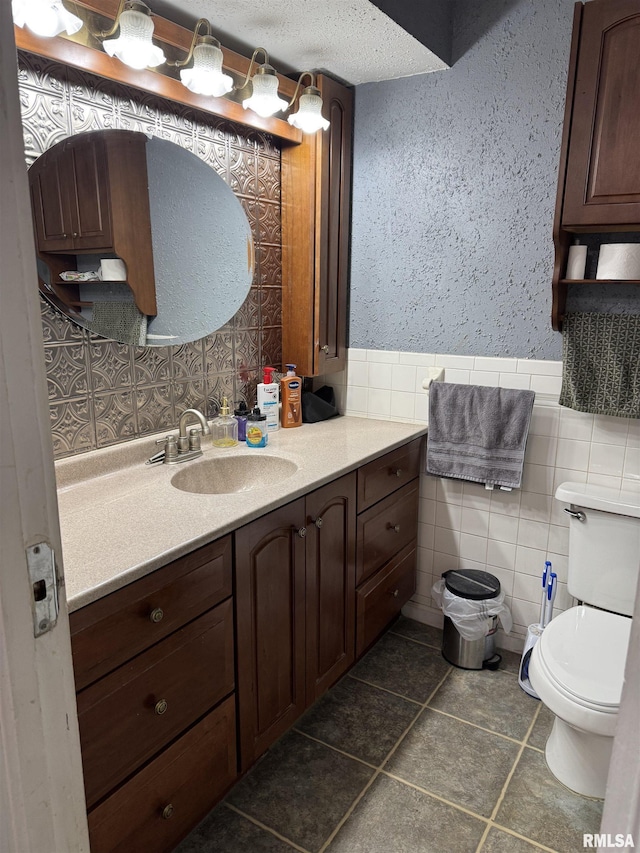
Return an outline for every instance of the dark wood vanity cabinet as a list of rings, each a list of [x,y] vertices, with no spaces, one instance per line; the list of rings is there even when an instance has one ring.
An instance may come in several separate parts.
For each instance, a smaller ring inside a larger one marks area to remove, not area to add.
[[[640,231],[640,67],[640,0],[592,0],[584,4],[580,1],[575,7],[554,229],[555,257],[553,292],[552,324],[555,329],[561,329],[568,289],[566,271],[569,247],[583,232],[602,233]]]
[[[284,146],[282,150],[283,292],[283,359],[296,364],[298,375],[310,376],[342,370],[346,365],[348,291],[350,233],[353,109],[353,91],[325,75],[317,75],[317,84],[323,99],[323,114],[330,120],[330,127],[297,146]]]
[[[70,620],[79,723],[92,853],[128,853],[139,850],[169,853],[236,781],[313,703],[346,672],[397,615],[415,588],[419,461],[422,443],[421,437],[382,456],[211,543],[70,614]]]
[[[241,768],[246,769],[300,716],[302,712],[352,665],[354,658],[355,522],[356,476],[353,472],[242,528],[236,534],[236,597],[238,632],[238,683]]]
[[[157,312],[145,144],[145,138],[137,134],[124,132],[116,139],[98,131],[74,136],[40,156],[29,169],[29,177],[36,244],[39,258],[49,268],[50,288],[61,301],[74,308],[78,305],[77,284],[63,282],[59,277],[61,272],[77,269],[77,255],[117,256],[127,264],[127,281],[139,309],[143,314],[154,316]]]
[[[423,442],[420,438],[361,467],[358,471],[358,491],[356,593],[356,657],[361,656],[376,639],[414,593],[416,581],[417,533],[419,498],[419,471]]]
[[[231,536],[226,536],[71,614],[70,623],[89,828],[92,853],[139,850],[168,851],[208,812],[237,778],[234,627]]]

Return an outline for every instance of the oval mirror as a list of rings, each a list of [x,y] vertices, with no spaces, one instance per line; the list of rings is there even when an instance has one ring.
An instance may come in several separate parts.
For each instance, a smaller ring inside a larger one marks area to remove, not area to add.
[[[107,130],[76,135],[61,141],[38,158],[29,169],[29,173],[40,286],[43,296],[66,314],[69,319],[96,334],[128,344],[162,346],[191,342],[215,331],[230,320],[246,299],[253,278],[254,256],[250,224],[237,198],[221,177],[203,160],[172,142],[133,131]]]

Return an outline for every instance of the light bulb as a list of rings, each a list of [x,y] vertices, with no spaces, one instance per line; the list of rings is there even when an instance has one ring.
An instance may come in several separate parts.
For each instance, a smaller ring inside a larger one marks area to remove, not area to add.
[[[162,50],[152,43],[152,38],[154,27],[148,8],[142,3],[135,2],[135,8],[126,8],[121,14],[119,20],[119,29],[120,33],[118,38],[105,40],[103,44],[106,53],[111,56],[116,56],[120,61],[135,69],[140,70],[150,67],[155,67],[165,62],[166,58]]]
[[[62,4],[61,0],[12,0],[12,10],[14,22],[19,27],[27,27],[37,35],[44,37],[54,37],[64,32],[71,36],[82,28],[83,22],[80,18],[70,13]]]
[[[299,99],[297,112],[289,116],[288,121],[291,125],[300,129],[305,133],[314,133],[321,129],[326,130],[329,126],[329,121],[324,118],[321,113],[323,103],[319,90],[314,87],[307,87]]]
[[[262,117],[269,117],[278,112],[287,108],[288,102],[278,96],[278,80],[273,69],[270,65],[264,64],[258,70],[252,79],[252,95],[242,102],[245,109],[250,109]]]
[[[204,36],[201,42],[193,50],[193,68],[180,70],[182,84],[194,93],[214,97],[220,97],[233,89],[233,79],[228,75],[222,72],[223,55],[218,42],[210,36]]]

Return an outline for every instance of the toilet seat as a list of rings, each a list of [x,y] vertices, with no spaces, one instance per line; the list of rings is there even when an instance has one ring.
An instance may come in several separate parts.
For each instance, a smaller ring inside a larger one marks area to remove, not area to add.
[[[539,642],[541,658],[548,675],[554,682],[556,689],[583,706],[604,712],[615,712],[619,706],[624,676],[624,669],[630,633],[631,619],[608,612],[584,606],[576,606],[562,613],[546,627]]]
[[[545,629],[532,654],[529,673],[532,685],[542,701],[554,714],[573,726],[586,732],[612,737],[615,731],[631,624],[629,618],[579,605],[559,614]]]

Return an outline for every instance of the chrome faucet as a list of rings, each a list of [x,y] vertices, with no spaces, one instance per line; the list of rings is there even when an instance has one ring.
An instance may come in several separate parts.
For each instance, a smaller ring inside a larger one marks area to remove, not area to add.
[[[196,448],[191,448],[191,438],[194,431],[190,431],[190,436],[187,436],[186,429],[187,423],[194,418],[199,421],[202,435],[209,435],[211,432],[205,417],[199,410],[190,408],[184,411],[179,418],[179,435],[177,441],[179,453],[187,452],[192,449],[200,449],[200,447]],[[196,430],[198,438],[198,446],[200,442],[200,437]]]
[[[201,442],[201,435],[209,435],[211,431],[203,414],[198,409],[186,409],[179,418],[179,433],[177,439],[173,434],[157,440],[155,444],[163,444],[165,448],[148,459],[146,464],[152,464],[160,462],[167,464],[173,464],[196,458],[202,455]],[[187,424],[194,419],[199,422],[199,428],[190,429],[187,436]]]

